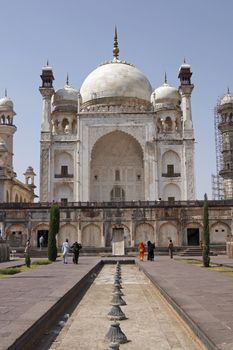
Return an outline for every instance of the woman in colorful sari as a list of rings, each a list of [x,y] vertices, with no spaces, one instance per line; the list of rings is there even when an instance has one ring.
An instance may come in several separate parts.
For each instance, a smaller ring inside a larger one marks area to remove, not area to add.
[[[145,246],[144,245],[142,241],[140,241],[138,245],[139,255],[140,262],[141,261],[145,260],[144,259]]]

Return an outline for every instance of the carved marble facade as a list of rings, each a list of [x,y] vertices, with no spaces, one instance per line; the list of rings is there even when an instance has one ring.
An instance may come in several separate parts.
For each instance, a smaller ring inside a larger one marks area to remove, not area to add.
[[[83,83],[79,92],[70,86],[68,81],[64,88],[54,91],[52,82],[53,78],[52,68],[47,66],[42,69],[42,86],[40,90],[43,98],[41,138],[41,152],[40,197],[41,201],[73,202],[84,201],[96,201],[159,200],[195,200],[194,133],[192,124],[191,101],[191,94],[193,87],[190,80],[182,80],[184,74],[192,75],[189,64],[182,64],[179,71],[180,85],[179,89],[168,85],[166,79],[163,85],[153,91],[147,78],[134,66],[115,57],[112,61],[106,62],[90,73]],[[48,84],[48,75],[50,79]]]

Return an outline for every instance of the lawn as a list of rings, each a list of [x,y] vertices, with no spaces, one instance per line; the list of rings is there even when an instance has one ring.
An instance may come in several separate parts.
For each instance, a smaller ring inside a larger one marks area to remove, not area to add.
[[[30,268],[25,265],[20,266],[18,267],[14,267],[4,268],[0,269],[0,279],[5,277],[11,275],[17,274],[28,270],[37,268],[41,266],[50,264],[52,262],[48,260],[38,260],[33,262],[32,263]]]
[[[210,269],[211,271],[215,271],[220,272],[233,277],[233,268],[231,267],[224,266],[220,264],[218,264],[210,263],[210,267],[205,269]],[[193,265],[199,267],[204,268],[203,265],[202,261],[197,259],[175,259],[178,261]]]

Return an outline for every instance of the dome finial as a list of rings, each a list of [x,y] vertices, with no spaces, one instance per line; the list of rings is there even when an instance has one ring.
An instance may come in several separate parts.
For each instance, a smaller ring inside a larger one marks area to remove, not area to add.
[[[167,75],[165,70],[164,83],[167,84]]]
[[[227,94],[230,94],[230,90],[228,85],[227,90]]]
[[[49,66],[49,60],[47,59],[46,65]]]
[[[5,97],[7,97],[7,89],[5,87]]]
[[[66,85],[69,85],[69,76],[67,72]]]
[[[117,59],[118,59],[119,53],[118,43],[117,38],[117,28],[115,25],[114,40],[114,45],[113,49],[112,53],[113,51],[113,56]]]
[[[183,63],[186,64],[186,60],[184,56],[184,58]]]

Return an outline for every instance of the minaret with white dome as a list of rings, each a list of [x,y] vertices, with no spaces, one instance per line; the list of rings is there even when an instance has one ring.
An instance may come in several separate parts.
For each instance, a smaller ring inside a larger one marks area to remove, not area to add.
[[[66,200],[73,201],[75,190],[74,171],[76,171],[77,135],[77,111],[79,92],[70,86],[68,74],[64,87],[55,91],[53,87],[53,73],[51,67],[47,66],[42,68],[42,85],[40,91],[43,97],[43,107],[41,133],[41,160],[40,183],[40,198],[41,202],[57,200],[56,201]]]
[[[174,200],[187,199],[187,194],[185,190],[186,186],[185,181],[183,163],[183,142],[182,123],[181,96],[178,88],[169,85],[167,81],[167,76],[165,72],[164,84],[156,89],[154,91],[151,96],[151,101],[153,105],[155,116],[155,136],[157,160],[157,194],[158,198],[165,200]]]
[[[16,114],[14,110],[14,106],[12,100],[7,96],[7,92],[5,90],[5,97],[0,99],[0,137],[2,146],[0,152],[0,160],[2,169],[4,169],[5,175],[8,176],[15,177],[16,175],[13,170],[13,136],[17,129],[14,123],[14,117]]]
[[[179,89],[182,99],[182,110],[183,132],[183,162],[185,190],[187,199],[196,199],[195,178],[195,166],[194,161],[195,157],[194,148],[194,131],[192,117],[191,100],[191,96],[194,86],[191,81],[192,72],[191,71],[191,67],[184,59],[184,63],[180,65],[178,78],[180,79],[180,85]]]
[[[43,99],[42,108],[41,134],[40,167],[40,201],[48,201],[50,197],[50,189],[49,174],[48,170],[51,166],[51,156],[50,152],[51,144],[51,131],[52,127],[51,122],[51,98],[54,93],[53,82],[54,78],[52,68],[47,61],[47,65],[42,68],[42,72],[41,76],[42,84],[39,89]]]
[[[191,66],[184,61],[184,63],[180,66],[178,78],[180,79],[180,86],[179,90],[182,97],[183,117],[183,124],[184,130],[186,130],[192,133],[193,129],[192,117],[191,102],[191,96],[194,86],[191,82],[191,78],[192,74],[191,70]]]
[[[33,180],[33,185],[29,186],[28,182],[25,184],[16,178],[16,174],[13,168],[13,140],[14,134],[17,129],[14,123],[14,117],[16,114],[14,110],[14,106],[12,100],[7,96],[7,92],[5,90],[5,97],[0,98],[0,202],[33,202],[35,197],[34,190],[36,186],[34,184],[34,177]],[[31,175],[36,176],[32,168]]]
[[[42,84],[39,89],[40,92],[43,98],[42,117],[41,131],[44,132],[50,132],[51,125],[50,121],[51,113],[51,98],[54,92],[53,83],[54,78],[53,74],[52,67],[49,66],[47,61],[47,65],[42,68],[42,75],[41,73]]]

